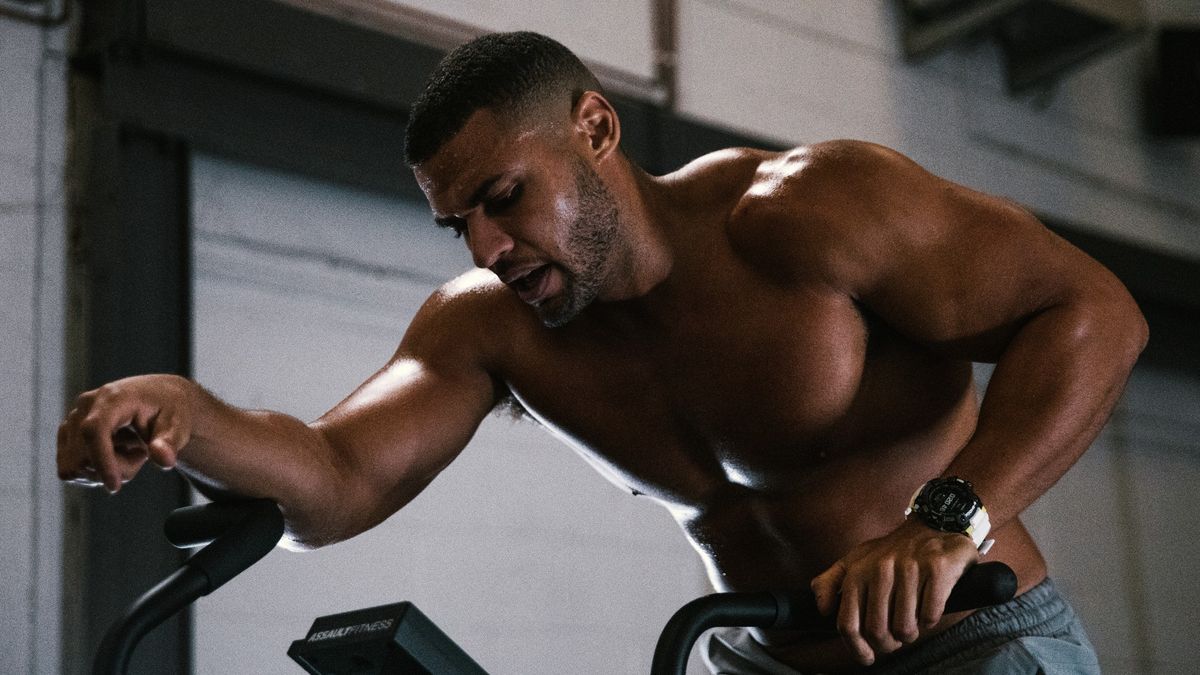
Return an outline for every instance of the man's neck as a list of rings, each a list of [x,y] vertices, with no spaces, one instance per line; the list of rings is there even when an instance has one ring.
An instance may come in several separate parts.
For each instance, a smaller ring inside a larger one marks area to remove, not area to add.
[[[627,300],[644,296],[669,277],[674,261],[673,247],[667,235],[672,210],[668,206],[671,197],[667,186],[659,179],[650,175],[621,156],[619,162],[605,177],[618,202],[622,235],[606,288],[598,299],[603,302]]]

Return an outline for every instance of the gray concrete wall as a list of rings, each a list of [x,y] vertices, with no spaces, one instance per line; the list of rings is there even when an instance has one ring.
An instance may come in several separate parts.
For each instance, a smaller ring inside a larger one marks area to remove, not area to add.
[[[399,2],[391,1],[395,4],[406,6],[469,25],[496,31],[531,30],[550,35],[568,45],[582,58],[594,63],[599,63],[642,78],[652,78],[655,73],[652,33],[652,0],[594,0],[585,3],[571,2],[502,0],[493,2],[479,2],[475,0],[410,0]]]
[[[61,410],[63,369],[64,251],[63,149],[65,145],[65,29],[41,27],[0,16],[0,543],[0,673],[52,673],[58,671],[61,519],[61,488],[54,473],[54,433]]]
[[[1041,212],[1107,235],[1154,248],[1200,258],[1200,142],[1151,140],[1140,129],[1140,73],[1146,42],[1103,56],[1063,80],[1053,91],[1014,99],[1005,93],[1000,57],[991,43],[948,50],[914,67],[901,56],[896,3],[861,0],[793,2],[786,0],[682,0],[680,24],[680,108],[697,117],[791,142],[809,142],[835,138],[863,138],[898,149],[936,173],[981,190],[1010,197]],[[1178,20],[1188,15],[1164,2],[1157,13]],[[1200,23],[1200,5],[1190,11],[1191,20]]]

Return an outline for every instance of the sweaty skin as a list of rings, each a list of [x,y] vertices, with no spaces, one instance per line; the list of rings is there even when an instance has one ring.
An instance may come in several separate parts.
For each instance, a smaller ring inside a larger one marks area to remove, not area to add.
[[[718,590],[812,587],[827,612],[837,612],[840,635],[755,633],[777,658],[802,670],[836,670],[874,662],[963,618],[940,610],[955,579],[979,558],[968,538],[904,521],[903,511],[916,487],[938,475],[958,475],[972,481],[991,515],[996,543],[986,559],[1004,561],[1017,572],[1021,593],[1046,577],[1045,562],[1017,515],[1059,479],[1100,431],[1146,339],[1146,324],[1125,289],[1108,271],[1051,233],[1020,207],[937,178],[891,150],[862,142],[834,141],[777,153],[735,148],[704,157],[665,177],[648,176],[621,156],[619,120],[602,96],[589,92],[557,122],[520,124],[481,109],[437,155],[414,170],[439,223],[461,232],[479,268],[445,285],[418,313],[390,364],[322,418],[308,426],[281,413],[234,410],[183,379],[160,376],[134,377],[82,395],[59,432],[60,476],[116,489],[146,461],[179,467],[208,488],[274,498],[282,504],[296,546],[321,545],[361,533],[407,503],[457,455],[488,411],[510,397],[620,486],[668,507],[703,560]],[[971,361],[998,363],[982,406],[975,397]],[[112,435],[127,424],[142,438],[113,449]]]

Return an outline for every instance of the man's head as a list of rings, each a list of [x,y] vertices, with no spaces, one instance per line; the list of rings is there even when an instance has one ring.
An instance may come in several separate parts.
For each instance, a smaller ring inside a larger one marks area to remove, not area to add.
[[[437,223],[465,237],[476,265],[493,271],[536,311],[546,326],[565,324],[603,293],[606,283],[621,273],[623,256],[619,205],[605,179],[620,138],[616,113],[600,92],[595,78],[568,49],[548,38],[530,32],[487,35],[455,50],[437,67],[412,109],[406,141],[406,157],[429,201]]]
[[[511,32],[485,35],[455,49],[442,60],[430,76],[423,91],[411,107],[405,142],[405,160],[410,167],[420,165],[435,155],[464,125],[476,110],[487,109],[499,113],[506,123],[515,124],[563,107],[572,108],[585,91],[602,91],[598,81],[585,65],[566,47],[550,38],[533,32]]]

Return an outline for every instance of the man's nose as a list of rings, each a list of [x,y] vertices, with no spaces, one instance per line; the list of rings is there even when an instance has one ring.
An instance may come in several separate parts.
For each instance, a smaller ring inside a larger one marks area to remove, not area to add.
[[[514,240],[493,220],[484,216],[473,218],[468,224],[468,244],[475,265],[480,268],[490,268],[514,247]]]

